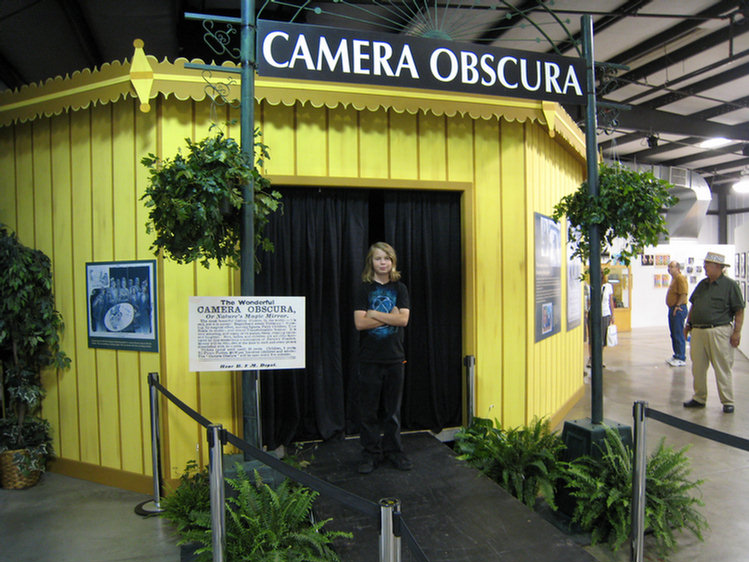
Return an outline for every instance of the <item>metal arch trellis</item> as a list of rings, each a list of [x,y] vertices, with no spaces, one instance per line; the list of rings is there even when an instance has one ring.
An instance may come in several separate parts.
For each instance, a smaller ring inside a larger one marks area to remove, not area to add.
[[[240,49],[236,48],[230,48],[231,36],[237,34],[237,29],[230,23],[226,22],[226,29],[213,30],[216,24],[216,20],[207,19],[202,21],[202,25],[205,31],[203,38],[205,44],[217,55],[227,54],[232,58],[236,60],[240,60]]]
[[[412,24],[411,35],[452,40],[470,39],[469,34],[478,30],[485,31],[499,31],[511,28],[500,25],[486,29],[483,21],[478,24],[472,24],[463,17],[447,17],[451,10],[463,15],[472,10],[506,11],[506,19],[516,16],[526,20],[527,24],[535,28],[541,37],[532,40],[540,43],[541,38],[545,39],[556,53],[561,55],[556,42],[544,31],[543,27],[556,24],[563,30],[570,44],[574,46],[578,57],[583,57],[579,42],[568,29],[569,19],[563,21],[553,9],[553,0],[547,2],[537,1],[535,6],[524,9],[517,8],[505,0],[500,0],[501,5],[483,5],[480,0],[437,1],[419,0],[394,1],[374,0],[364,3],[347,0],[332,0],[331,5],[347,6],[347,13],[322,7],[321,3],[313,0],[265,0],[257,13],[258,18],[272,5],[283,7],[293,11],[287,20],[293,24],[306,12],[316,15],[323,15],[368,25],[377,25],[389,32],[401,32],[404,28],[404,22]],[[536,21],[532,15],[537,12],[549,15],[555,21],[551,22]]]

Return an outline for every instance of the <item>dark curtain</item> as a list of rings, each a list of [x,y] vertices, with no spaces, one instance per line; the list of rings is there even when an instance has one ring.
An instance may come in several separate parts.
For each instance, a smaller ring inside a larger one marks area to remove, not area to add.
[[[398,264],[411,296],[412,314],[406,333],[407,366],[402,415],[404,429],[440,429],[461,424],[461,310],[460,193],[344,189],[281,188],[285,211],[273,214],[265,232],[275,245],[275,252],[258,254],[263,268],[256,278],[256,296],[306,296],[306,369],[261,372],[261,408],[263,441],[270,449],[304,439],[334,439],[358,432],[357,383],[358,333],[353,326],[353,300],[369,244],[383,239],[393,245],[398,255]]]
[[[256,295],[306,296],[306,369],[269,371],[261,374],[261,412],[264,443],[272,449],[292,441],[317,438],[330,439],[343,436],[346,430],[348,386],[355,372],[356,352],[358,348],[358,334],[354,328],[351,305],[367,246],[368,224],[367,191],[327,189],[289,188],[281,190],[284,202],[284,213],[274,213],[265,231],[275,246],[274,253],[261,253],[261,272],[256,277]]]
[[[432,192],[389,190],[384,193],[385,238],[397,251],[398,267],[408,288],[411,301],[411,317],[405,333],[407,359],[405,385],[402,410],[402,424],[405,429],[431,429],[439,432],[442,428],[461,425],[462,387],[461,377],[462,367],[462,322],[460,194],[455,192]]]

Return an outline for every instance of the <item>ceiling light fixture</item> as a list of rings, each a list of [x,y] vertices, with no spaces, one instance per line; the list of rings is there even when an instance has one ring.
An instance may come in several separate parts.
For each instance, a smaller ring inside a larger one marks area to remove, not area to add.
[[[704,148],[708,149],[721,147],[730,144],[731,141],[728,139],[720,137],[714,138],[707,139],[703,141],[698,145],[700,148]]]
[[[655,148],[658,146],[659,138],[657,135],[651,135],[647,137],[647,144],[650,149]]]
[[[735,193],[742,194],[749,194],[749,171],[745,169],[746,170],[742,170],[739,180],[732,185],[732,188]]]

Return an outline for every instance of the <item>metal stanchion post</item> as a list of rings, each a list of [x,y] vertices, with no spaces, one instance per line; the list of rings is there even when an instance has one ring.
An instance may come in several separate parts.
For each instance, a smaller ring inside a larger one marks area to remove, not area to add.
[[[396,498],[384,498],[379,501],[381,520],[380,531],[379,562],[400,562],[401,558],[401,544],[400,534],[396,535],[394,527],[394,519],[393,515],[400,512],[400,500]]]
[[[467,426],[471,425],[473,420],[474,414],[475,381],[475,366],[476,360],[474,356],[470,355],[464,357],[464,364],[466,368],[466,402]]]
[[[136,514],[145,516],[158,514],[163,512],[160,506],[160,437],[159,421],[158,391],[153,383],[158,383],[158,373],[152,372],[148,374],[150,406],[151,441],[152,463],[153,487],[153,500],[147,500],[137,505],[135,509]],[[155,510],[146,510],[143,506],[152,501],[155,506]]]
[[[645,432],[645,410],[648,402],[638,401],[633,405],[634,429],[634,446],[632,500],[632,513],[631,562],[643,562],[644,525],[646,478],[646,455]]]
[[[225,495],[223,465],[223,445],[225,441],[225,432],[220,424],[207,426],[207,435],[210,452],[209,478],[210,482],[210,501],[211,507],[212,529],[213,562],[223,562],[226,542],[225,523]]]

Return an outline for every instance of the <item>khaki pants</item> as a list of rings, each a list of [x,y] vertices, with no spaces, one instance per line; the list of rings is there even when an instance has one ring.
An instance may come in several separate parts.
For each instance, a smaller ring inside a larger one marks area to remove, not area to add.
[[[730,344],[730,339],[733,329],[732,325],[703,329],[694,328],[691,332],[691,338],[690,355],[692,362],[693,385],[694,391],[693,399],[704,404],[707,400],[707,369],[711,364],[715,372],[717,386],[720,399],[723,405],[733,405],[732,369],[734,360],[734,349]]]

